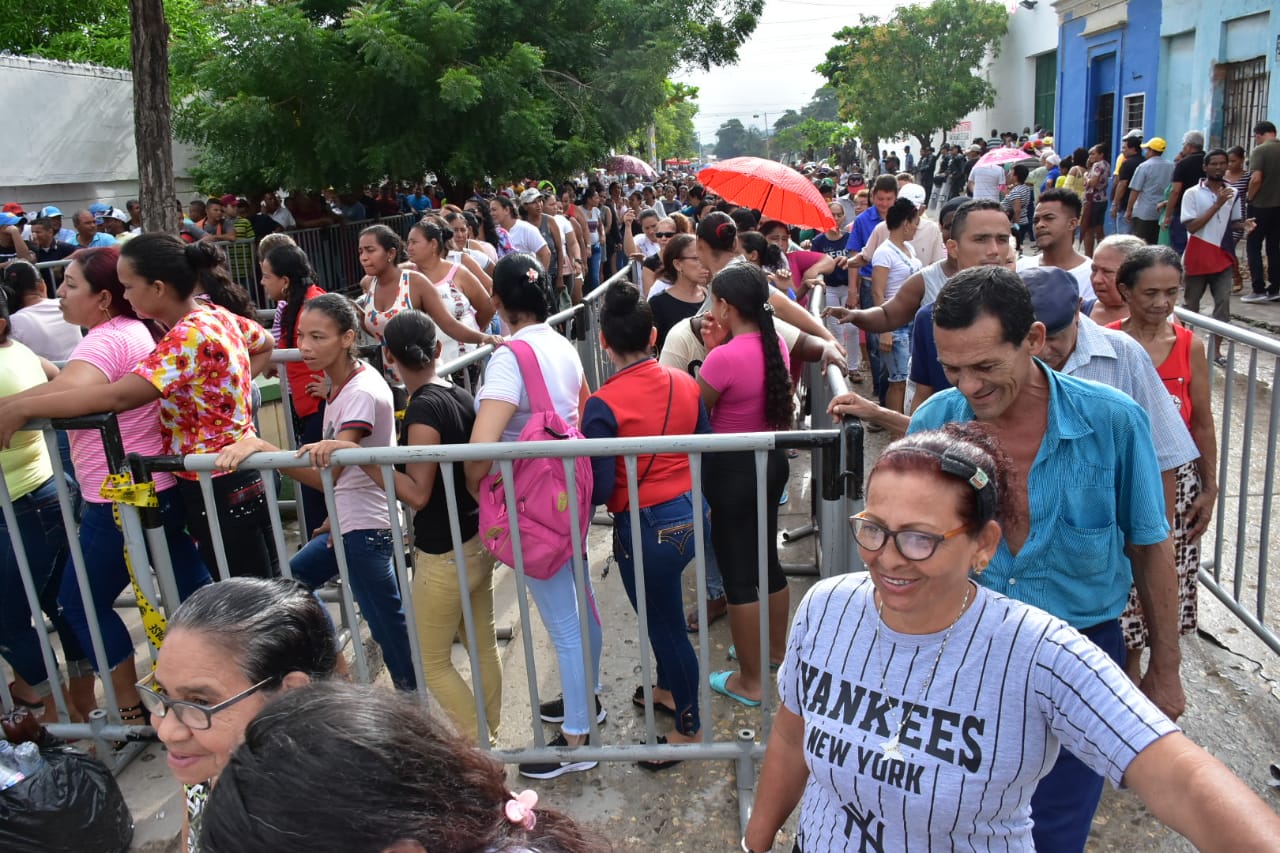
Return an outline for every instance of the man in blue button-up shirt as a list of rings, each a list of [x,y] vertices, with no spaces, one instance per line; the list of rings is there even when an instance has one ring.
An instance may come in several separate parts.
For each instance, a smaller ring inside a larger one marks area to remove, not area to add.
[[[854,220],[846,246],[846,252],[850,260],[848,266],[860,265],[858,272],[858,286],[855,294],[852,275],[846,303],[846,307],[867,309],[873,307],[871,282],[872,270],[871,258],[862,254],[871,234],[897,199],[898,189],[896,177],[890,173],[876,178],[871,189],[871,205]],[[881,378],[882,362],[879,344],[879,335],[868,334],[866,345],[872,384],[880,403],[884,405],[887,388],[887,377]]]
[[[955,387],[930,397],[913,415],[909,431],[936,429],[946,423],[976,420],[989,424],[1019,476],[1012,486],[1020,513],[1006,529],[999,550],[979,581],[995,590],[1047,610],[1082,631],[1123,665],[1124,649],[1117,618],[1124,609],[1131,583],[1136,586],[1151,630],[1151,661],[1141,689],[1174,720],[1184,708],[1179,668],[1177,583],[1158,465],[1148,416],[1132,399],[1111,388],[1056,373],[1036,358],[1046,342],[1044,325],[1036,322],[1029,292],[1017,275],[1001,267],[985,266],[960,272],[944,286],[933,308],[938,360]],[[1101,792],[1103,781],[1065,750],[1032,799],[1034,834],[1038,851],[1082,851]]]

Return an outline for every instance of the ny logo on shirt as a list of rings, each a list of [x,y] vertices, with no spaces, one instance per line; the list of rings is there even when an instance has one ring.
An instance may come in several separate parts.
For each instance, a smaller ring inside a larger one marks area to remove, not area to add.
[[[883,839],[884,831],[884,823],[876,818],[875,813],[868,809],[865,813],[861,812],[856,804],[847,803],[842,806],[846,819],[844,831],[847,838],[852,839],[855,829],[860,833],[858,853],[884,853]]]

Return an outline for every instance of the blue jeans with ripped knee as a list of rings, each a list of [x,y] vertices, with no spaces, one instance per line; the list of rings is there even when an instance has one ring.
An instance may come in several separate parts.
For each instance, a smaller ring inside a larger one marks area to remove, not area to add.
[[[695,734],[700,728],[697,694],[699,682],[698,662],[686,629],[682,598],[682,572],[694,559],[696,542],[693,523],[693,504],[691,494],[687,492],[671,500],[640,510],[639,544],[643,561],[647,628],[656,663],[658,687],[671,691],[675,703],[676,729],[685,734]],[[636,536],[629,511],[614,513],[614,554],[626,592],[633,607],[639,613],[635,571]],[[704,504],[704,551],[710,554],[709,525]]]

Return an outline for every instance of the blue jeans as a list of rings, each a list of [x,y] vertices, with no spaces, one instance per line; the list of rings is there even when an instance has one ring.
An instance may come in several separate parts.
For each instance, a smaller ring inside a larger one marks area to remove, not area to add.
[[[573,566],[571,561],[548,579],[525,578],[545,628],[556,650],[565,715],[561,728],[564,733],[571,735],[589,734],[590,719],[594,716],[594,707],[589,710],[587,685],[584,679],[583,650]],[[601,621],[592,590],[589,571],[583,576],[589,609],[588,620],[592,679],[591,694],[599,693],[599,668],[602,643]]]
[[[1080,853],[1084,850],[1091,824],[1103,791],[1104,779],[1064,748],[1050,772],[1040,780],[1032,797],[1031,804],[1035,849],[1041,853]],[[1114,619],[1081,632],[1123,668],[1125,664],[1126,650],[1119,622]]]
[[[603,255],[603,249],[602,244],[598,243],[591,247],[588,268],[588,278],[585,292],[589,292],[599,285],[602,281],[601,274]]]
[[[694,557],[695,544],[692,495],[687,492],[677,498],[640,510],[640,540],[644,564],[647,628],[656,663],[658,687],[672,692],[675,704],[676,729],[682,733],[694,735],[700,728],[697,697],[699,674],[697,657],[688,638],[682,604],[682,572]],[[635,576],[634,543],[631,512],[614,513],[614,554],[627,595],[634,609],[638,610]],[[710,552],[708,511],[704,504],[704,552]]]
[[[31,577],[42,609],[54,626],[62,643],[65,661],[82,661],[85,656],[75,636],[56,605],[61,572],[68,554],[66,533],[58,498],[55,481],[52,477],[32,491],[12,503]],[[33,686],[45,684],[48,677],[41,651],[39,636],[34,627],[13,543],[14,537],[0,514],[0,538],[4,543],[0,556],[0,652],[17,675]]]
[[[381,648],[385,664],[397,690],[415,690],[417,684],[401,597],[392,559],[394,545],[389,529],[369,529],[343,532],[342,536],[349,572],[351,591],[369,628],[371,635]],[[289,561],[294,578],[314,589],[338,575],[337,554],[330,546],[331,535],[324,533],[312,539]]]
[[[102,635],[108,667],[112,669],[134,654],[134,644],[123,621],[114,608],[115,599],[129,584],[129,575],[124,556],[124,539],[113,518],[112,504],[84,502],[79,538],[90,584],[90,595]],[[185,509],[177,488],[170,488],[158,495],[168,549],[179,596],[183,601],[197,589],[211,582],[210,575],[193,541],[185,529]],[[89,652],[93,649],[88,621],[73,563],[68,558],[63,574],[58,598],[63,614],[83,649]],[[90,660],[96,670],[98,661]]]
[[[872,333],[868,332],[866,344],[868,356],[868,366],[874,392],[880,403],[884,405],[887,389],[887,379],[884,374],[884,365],[879,346],[880,337],[878,333]],[[864,309],[873,307],[871,278],[859,276],[859,306]]]

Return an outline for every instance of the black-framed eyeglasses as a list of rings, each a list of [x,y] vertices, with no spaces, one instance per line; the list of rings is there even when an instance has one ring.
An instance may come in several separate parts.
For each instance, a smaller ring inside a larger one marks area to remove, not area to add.
[[[171,710],[175,714],[176,719],[189,729],[203,731],[211,728],[213,715],[232,706],[257,692],[277,679],[273,677],[261,681],[244,691],[222,702],[212,706],[206,706],[190,702],[174,700],[154,689],[155,676],[154,671],[135,685],[138,691],[142,703],[149,713],[161,718],[166,717]]]
[[[690,256],[677,256],[676,260],[696,261],[701,262],[700,256],[696,255],[692,255]]]
[[[904,558],[913,561],[923,561],[929,559],[943,542],[968,530],[969,525],[965,524],[943,534],[936,534],[915,530],[891,530],[860,515],[854,515],[848,519],[855,539],[861,548],[874,552],[882,550],[889,538],[893,538],[896,548]]]
[[[655,233],[655,237],[661,239],[669,239],[675,236],[679,232],[661,231]]]

